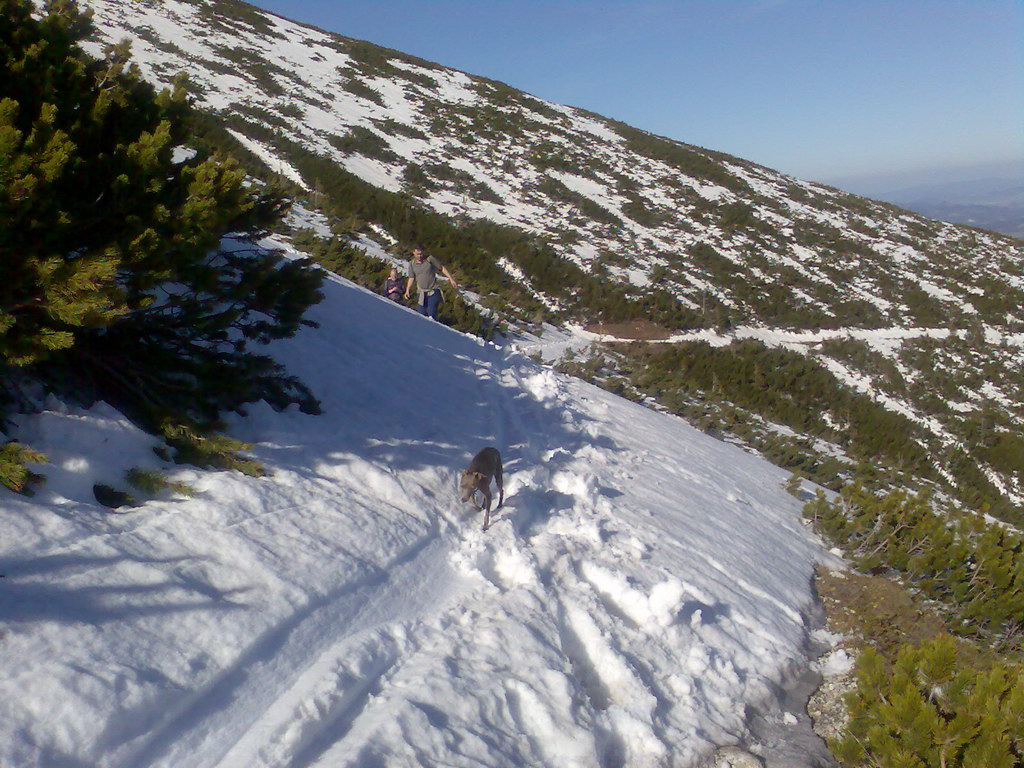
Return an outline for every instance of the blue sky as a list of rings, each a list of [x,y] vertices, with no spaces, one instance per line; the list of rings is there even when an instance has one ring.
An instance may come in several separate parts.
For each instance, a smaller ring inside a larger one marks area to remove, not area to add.
[[[863,176],[900,175],[910,180],[928,170],[999,164],[1024,157],[1024,0],[256,0],[255,4],[284,16],[409,53],[441,64],[502,81],[542,98],[591,110],[659,134],[742,157],[808,179],[834,182]]]

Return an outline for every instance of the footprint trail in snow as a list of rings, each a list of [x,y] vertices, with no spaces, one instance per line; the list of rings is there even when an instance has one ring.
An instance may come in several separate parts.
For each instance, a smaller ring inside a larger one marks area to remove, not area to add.
[[[87,502],[59,484],[5,530],[53,564],[52,588],[114,595],[125,585],[116,633],[98,606],[84,624],[27,620],[0,642],[33,673],[0,685],[0,764],[45,764],[48,755],[105,768],[175,768],[184,764],[232,768],[415,766],[695,767],[721,745],[744,741],[749,708],[767,705],[804,659],[812,568],[821,551],[798,521],[797,502],[780,488],[786,473],[667,417],[388,305],[343,280],[332,280],[313,318],[321,324],[275,346],[275,354],[323,399],[323,417],[254,407],[231,426],[273,473],[268,479],[197,472],[197,498],[149,505],[130,519],[93,518],[85,525],[67,510]],[[506,500],[483,533],[481,513],[457,500],[457,475],[484,444],[503,452]],[[74,460],[61,431],[71,420],[113,418],[99,411],[51,415],[37,445],[62,462]],[[41,589],[32,573],[9,568],[5,588]],[[54,729],[30,714],[43,701],[58,702]]]

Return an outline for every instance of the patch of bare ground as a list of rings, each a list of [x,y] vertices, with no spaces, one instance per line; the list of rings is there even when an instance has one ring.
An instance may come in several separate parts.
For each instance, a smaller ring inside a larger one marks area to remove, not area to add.
[[[844,638],[833,652],[845,653],[854,660],[864,647],[873,646],[882,653],[891,656],[902,642],[921,642],[940,634],[943,628],[940,618],[915,603],[913,596],[901,585],[885,577],[862,574],[852,570],[836,571],[818,568],[815,585],[826,615],[826,629]],[[849,718],[844,697],[856,688],[856,672],[852,668],[845,672],[826,676],[807,701],[807,712],[811,719],[815,733],[826,741],[840,738]]]
[[[854,657],[868,645],[891,660],[903,644],[921,644],[947,633],[942,617],[918,596],[896,581],[883,576],[862,574],[852,570],[836,571],[819,568],[815,582],[826,616],[826,627],[829,631],[844,636],[838,647]],[[855,671],[825,678],[809,700],[807,708],[817,734],[826,740],[839,737],[848,719],[844,696],[856,687]],[[977,666],[984,667],[992,656],[982,648],[961,640],[960,645]]]
[[[619,323],[597,323],[586,326],[585,331],[622,339],[642,341],[658,341],[670,338],[674,334],[671,330],[658,325],[648,320],[635,320]]]
[[[826,612],[826,625],[829,630],[847,637],[849,646],[855,648],[871,645],[884,655],[891,657],[901,643],[917,644],[933,639],[944,632],[943,620],[918,598],[898,582],[883,576],[862,574],[854,571],[832,571],[819,569],[816,585]]]

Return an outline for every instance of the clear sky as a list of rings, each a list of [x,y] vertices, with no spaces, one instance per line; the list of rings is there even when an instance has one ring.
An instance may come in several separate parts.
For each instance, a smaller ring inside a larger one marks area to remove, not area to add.
[[[451,67],[498,80],[548,100],[585,108],[674,139],[733,154],[806,179],[833,181],[890,173],[907,173],[1024,159],[1024,0],[254,0],[257,6],[318,27],[393,48]]]

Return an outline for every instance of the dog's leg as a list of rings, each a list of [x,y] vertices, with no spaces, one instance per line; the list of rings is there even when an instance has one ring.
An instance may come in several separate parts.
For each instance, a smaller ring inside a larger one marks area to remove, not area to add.
[[[497,460],[497,464],[495,474],[495,479],[497,487],[499,491],[499,499],[496,509],[501,507],[503,503],[503,490],[502,465],[500,455]]]
[[[489,484],[488,487],[482,491],[484,495],[485,501],[484,509],[485,515],[482,529],[486,531],[489,525],[490,511],[492,498],[490,493]]]

